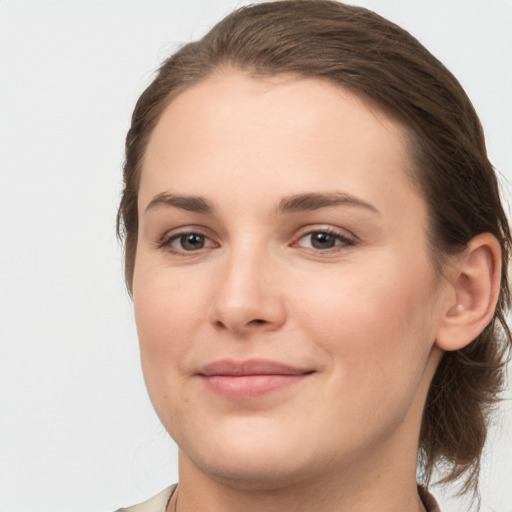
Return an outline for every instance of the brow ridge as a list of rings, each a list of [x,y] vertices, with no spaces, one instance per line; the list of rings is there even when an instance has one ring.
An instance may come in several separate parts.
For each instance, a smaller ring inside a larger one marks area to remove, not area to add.
[[[378,214],[380,213],[375,206],[363,200],[348,194],[339,192],[332,193],[309,193],[293,195],[285,198],[281,200],[278,206],[278,211],[283,213],[286,212],[297,212],[313,210],[328,207],[343,205],[358,207],[366,209]]]
[[[317,193],[308,193],[298,194],[283,198],[279,203],[277,209],[279,213],[310,211],[322,208],[344,205],[363,208],[378,214],[380,213],[375,206],[363,200],[348,194],[339,192],[329,193]],[[167,192],[163,192],[155,196],[146,207],[146,212],[161,206],[173,207],[193,212],[205,214],[210,214],[214,212],[214,207],[206,198],[199,196],[178,195]]]
[[[210,214],[213,212],[213,206],[208,200],[200,196],[189,196],[179,195],[165,192],[156,195],[149,203],[146,208],[145,213],[160,206],[173,207],[197,213]]]

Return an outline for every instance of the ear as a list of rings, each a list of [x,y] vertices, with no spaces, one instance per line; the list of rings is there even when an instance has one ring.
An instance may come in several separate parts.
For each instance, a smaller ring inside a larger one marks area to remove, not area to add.
[[[458,350],[468,345],[479,335],[490,322],[494,314],[500,291],[501,273],[501,247],[495,236],[489,233],[484,233],[478,235],[471,240],[463,254],[447,271],[449,283],[442,316],[437,333],[436,342],[437,346],[446,351]]]

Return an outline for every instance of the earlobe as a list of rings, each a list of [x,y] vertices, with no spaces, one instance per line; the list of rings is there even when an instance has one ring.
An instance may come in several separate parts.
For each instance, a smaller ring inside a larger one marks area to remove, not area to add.
[[[499,296],[501,275],[501,247],[495,236],[489,233],[483,233],[473,238],[470,242],[462,257],[454,265],[450,271],[451,277],[449,298],[438,329],[436,340],[437,346],[446,351],[458,350],[468,345],[482,332],[492,319]]]

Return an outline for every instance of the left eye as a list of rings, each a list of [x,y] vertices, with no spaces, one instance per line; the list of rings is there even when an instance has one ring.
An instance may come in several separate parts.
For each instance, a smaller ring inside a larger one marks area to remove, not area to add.
[[[345,245],[350,245],[352,244],[351,240],[340,234],[326,231],[315,231],[306,234],[299,239],[297,243],[298,246],[319,250],[326,250],[331,249],[337,246]]]

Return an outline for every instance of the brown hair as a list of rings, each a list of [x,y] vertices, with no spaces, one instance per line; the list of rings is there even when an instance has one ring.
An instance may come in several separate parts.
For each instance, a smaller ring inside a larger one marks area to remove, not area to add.
[[[126,140],[126,160],[124,166],[124,188],[118,214],[118,232],[125,244],[125,276],[130,292],[136,252],[138,221],[137,204],[139,183],[146,146],[153,130],[165,108],[176,95],[215,72],[227,67],[238,68],[256,76],[287,74],[324,79],[350,90],[400,119],[408,129],[411,139],[410,149],[415,161],[414,177],[429,207],[430,221],[429,238],[434,264],[441,272],[444,255],[461,252],[473,237],[482,232],[491,232],[501,244],[503,264],[500,295],[494,317],[484,331],[466,348],[445,354],[433,379],[426,404],[421,427],[419,463],[424,483],[429,484],[435,466],[445,468],[443,482],[453,481],[465,474],[461,491],[477,490],[480,460],[486,436],[489,416],[504,386],[505,360],[512,341],[505,317],[509,302],[507,272],[510,244],[510,230],[500,199],[495,173],[487,157],[482,127],[468,97],[452,74],[409,33],[371,11],[328,0],[286,0],[259,4],[239,9],[221,21],[199,41],[187,44],[163,63],[156,77],[138,100]]]

